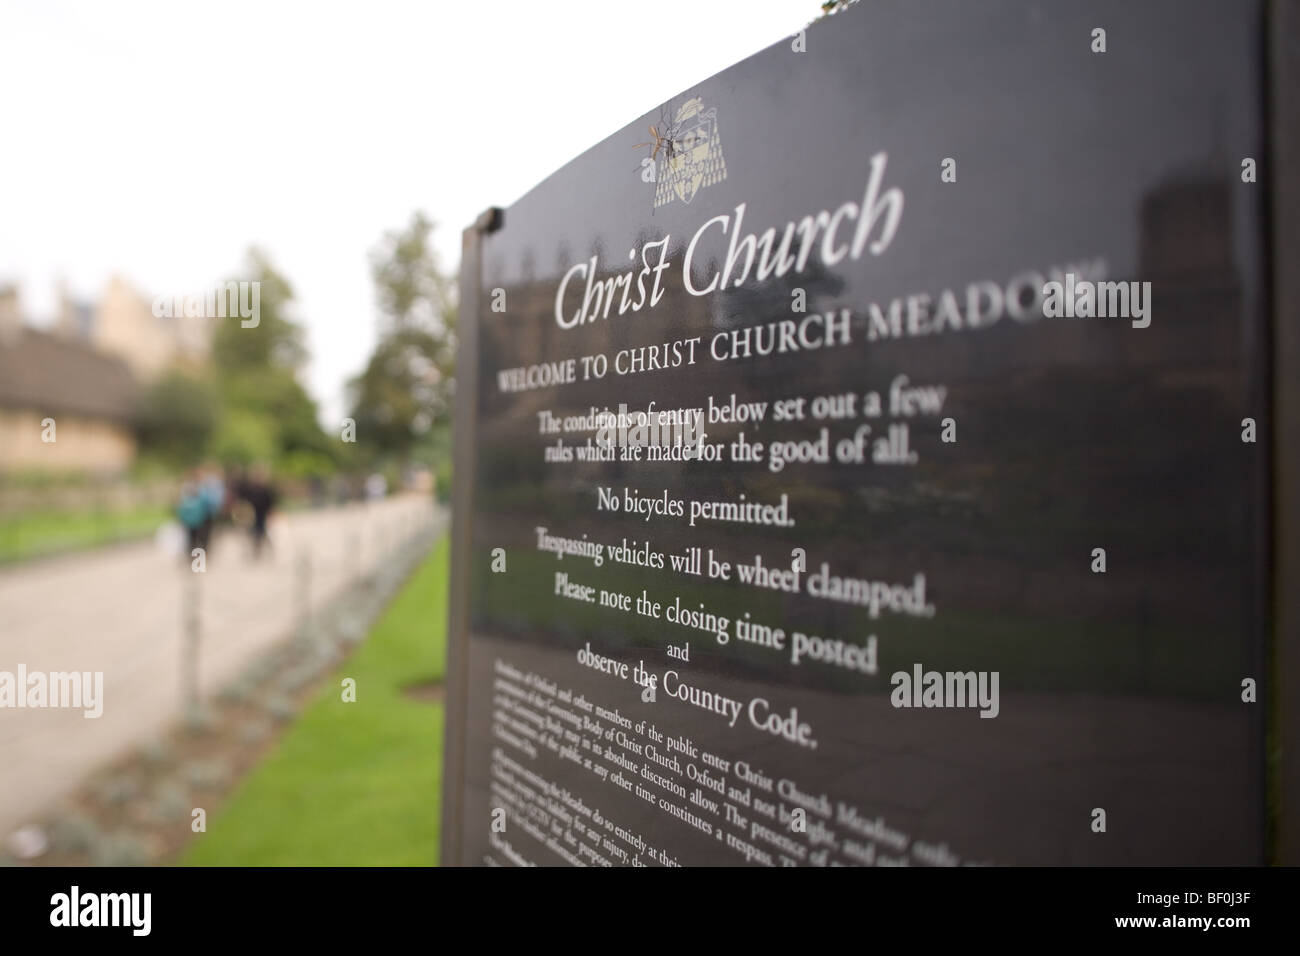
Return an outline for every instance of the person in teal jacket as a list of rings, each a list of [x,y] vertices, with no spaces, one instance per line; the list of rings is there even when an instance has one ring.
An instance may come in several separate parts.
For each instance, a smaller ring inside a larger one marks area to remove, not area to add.
[[[195,548],[206,548],[204,528],[210,526],[211,516],[209,500],[203,491],[198,472],[196,468],[189,473],[181,487],[175,515],[186,531],[188,544],[184,560],[189,561]]]

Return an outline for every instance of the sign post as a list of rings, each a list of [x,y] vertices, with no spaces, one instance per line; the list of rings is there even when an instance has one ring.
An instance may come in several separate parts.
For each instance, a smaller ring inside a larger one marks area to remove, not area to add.
[[[1269,794],[1295,772],[1266,773],[1265,732],[1273,697],[1295,692],[1274,661],[1295,662],[1296,620],[1276,594],[1295,578],[1295,329],[1282,330],[1290,279],[1271,283],[1270,257],[1294,246],[1294,189],[1273,195],[1266,135],[1289,53],[1280,43],[1261,70],[1267,36],[1295,35],[1285,4],[1109,3],[1072,11],[1007,0],[994,9],[941,2],[922,17],[905,3],[862,4],[821,22],[700,84],[601,141],[504,211],[492,209],[464,234],[455,450],[442,860],[450,865],[1248,865],[1294,854],[1294,830],[1279,839],[1268,821]],[[1294,107],[1270,136],[1277,149],[1294,151]],[[1291,739],[1294,709],[1281,708],[1276,731]]]

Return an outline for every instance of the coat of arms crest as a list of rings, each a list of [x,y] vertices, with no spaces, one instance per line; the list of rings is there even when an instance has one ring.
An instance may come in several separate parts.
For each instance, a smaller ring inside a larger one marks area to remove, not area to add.
[[[699,190],[727,178],[718,127],[716,108],[704,109],[703,101],[697,97],[689,100],[678,109],[667,137],[670,142],[659,163],[654,204],[656,208],[672,202],[675,197],[689,204]]]

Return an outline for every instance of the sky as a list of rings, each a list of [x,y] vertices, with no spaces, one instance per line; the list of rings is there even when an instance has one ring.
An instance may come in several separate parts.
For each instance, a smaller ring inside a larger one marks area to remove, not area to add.
[[[147,297],[199,294],[239,271],[249,245],[261,246],[296,288],[296,316],[307,328],[312,359],[303,377],[329,427],[345,414],[343,383],[363,367],[375,340],[376,311],[367,255],[381,237],[421,208],[438,223],[434,244],[448,273],[458,266],[461,230],[489,205],[507,206],[571,158],[683,90],[802,28],[819,14],[819,0],[554,0],[471,2],[68,2],[0,1],[0,284],[18,283],[26,311],[38,325],[54,316],[60,280],[81,300],[97,299],[110,276],[121,275]]]

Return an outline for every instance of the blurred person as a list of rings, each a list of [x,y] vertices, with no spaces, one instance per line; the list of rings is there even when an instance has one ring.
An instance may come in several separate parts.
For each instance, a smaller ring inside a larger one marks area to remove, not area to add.
[[[209,463],[203,469],[199,483],[199,492],[207,509],[206,517],[200,527],[200,542],[198,546],[208,550],[212,533],[216,523],[225,512],[227,495],[225,481],[218,467],[213,463]]]
[[[366,478],[364,486],[366,498],[371,501],[376,501],[384,498],[387,492],[387,482],[383,475],[378,473],[373,473]]]
[[[247,480],[247,470],[241,467],[233,466],[229,472],[226,506],[226,511],[232,524],[245,528],[249,522],[249,509],[247,504],[242,498],[242,490]]]
[[[250,525],[250,535],[254,557],[260,557],[267,540],[267,525],[270,514],[279,499],[271,481],[269,468],[264,464],[259,463],[252,468],[240,487],[239,495],[251,507],[252,517]]]
[[[192,557],[195,548],[206,548],[203,527],[210,519],[207,500],[202,491],[201,472],[197,469],[191,469],[186,475],[180,489],[176,510],[177,519],[185,530],[187,537],[186,562]]]
[[[345,505],[354,499],[348,479],[341,475],[336,475],[332,480],[332,493],[335,505]]]
[[[325,480],[319,474],[311,474],[307,480],[312,507],[317,509],[325,507],[328,503],[328,494]]]

